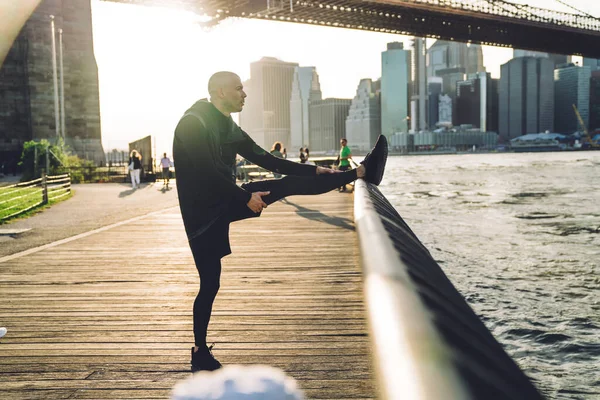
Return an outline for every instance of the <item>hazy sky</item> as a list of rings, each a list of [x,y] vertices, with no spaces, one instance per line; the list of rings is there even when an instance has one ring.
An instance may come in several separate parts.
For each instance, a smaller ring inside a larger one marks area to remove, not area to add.
[[[92,0],[95,53],[99,70],[102,133],[105,152],[115,148],[126,149],[128,142],[149,135],[155,136],[157,153],[171,153],[173,131],[181,115],[195,100],[207,96],[206,84],[211,74],[219,70],[228,70],[238,73],[243,80],[250,78],[250,63],[266,56],[274,57],[303,66],[316,66],[324,97],[352,98],[361,78],[379,79],[381,72],[381,52],[385,50],[388,42],[401,41],[408,45],[409,37],[389,34],[279,22],[237,19],[228,19],[206,32],[196,22],[199,18],[192,14],[170,9],[154,8]],[[494,77],[499,77],[500,66],[511,58],[512,50],[484,46],[484,64]],[[595,16],[600,16],[600,0],[568,0],[570,4]],[[564,11],[570,10],[554,0],[515,0],[514,2]]]

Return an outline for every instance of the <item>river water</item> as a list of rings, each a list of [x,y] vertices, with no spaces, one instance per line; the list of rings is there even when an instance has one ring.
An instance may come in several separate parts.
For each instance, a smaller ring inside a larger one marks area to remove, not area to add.
[[[510,355],[549,399],[600,399],[600,151],[591,152],[521,153],[418,156],[393,156],[389,158],[385,177],[380,189],[433,255],[455,286]]]

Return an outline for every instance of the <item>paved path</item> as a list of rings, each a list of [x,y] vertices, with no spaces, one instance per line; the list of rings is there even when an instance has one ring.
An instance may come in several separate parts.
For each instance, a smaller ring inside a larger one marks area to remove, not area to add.
[[[188,376],[190,346],[193,342],[191,308],[198,286],[198,278],[185,236],[178,207],[151,214],[24,255],[0,258],[0,323],[10,330],[0,343],[0,399],[99,399],[166,398],[175,382]],[[282,368],[297,379],[310,399],[365,399],[374,397],[367,338],[351,195],[334,192],[318,196],[297,196],[273,205],[259,218],[235,223],[231,230],[233,255],[224,258],[222,283],[210,327],[209,340],[216,342],[215,354],[225,364],[267,364]],[[121,192],[107,186],[107,203],[122,205],[124,217],[151,211],[150,205],[139,204],[134,196],[163,197],[152,186],[123,198],[113,195]],[[85,219],[80,225],[93,226],[93,219],[85,212],[97,213],[104,222],[117,218],[116,214],[104,215],[89,203],[69,213],[70,218]]]
[[[25,219],[17,220],[0,226],[1,228],[20,229],[31,228],[31,230],[23,234],[12,236],[0,236],[0,257],[15,253],[78,234],[155,211],[178,206],[177,191],[175,186],[166,191],[161,182],[149,184],[144,184],[140,189],[132,190],[131,185],[111,183],[99,184],[81,184],[73,185],[74,197],[50,207],[35,215]]]

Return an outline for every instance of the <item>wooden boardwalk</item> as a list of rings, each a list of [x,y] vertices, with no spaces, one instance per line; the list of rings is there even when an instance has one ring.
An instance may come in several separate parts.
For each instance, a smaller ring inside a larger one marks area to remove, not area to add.
[[[10,260],[0,260],[0,325],[8,328],[8,335],[0,341],[0,399],[100,399],[167,398],[174,383],[189,375],[189,354],[193,341],[191,310],[198,286],[198,278],[184,233],[179,210],[173,208]],[[296,196],[273,205],[259,218],[236,223],[231,228],[233,255],[224,258],[221,290],[216,300],[208,340],[216,343],[214,353],[224,364],[264,364],[279,367],[295,378],[310,399],[366,399],[375,397],[371,372],[356,235],[354,231],[352,195],[333,193],[317,196]]]

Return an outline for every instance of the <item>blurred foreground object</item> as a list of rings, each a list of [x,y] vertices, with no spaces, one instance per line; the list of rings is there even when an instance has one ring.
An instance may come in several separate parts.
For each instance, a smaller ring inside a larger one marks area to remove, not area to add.
[[[244,366],[240,365],[230,365],[215,371],[201,371],[176,384],[172,393],[171,400],[305,400],[294,378],[288,376],[281,370],[273,367],[261,365]]]
[[[2,65],[16,37],[25,23],[39,4],[41,0],[21,0],[17,1],[9,0],[0,0],[0,66]]]

